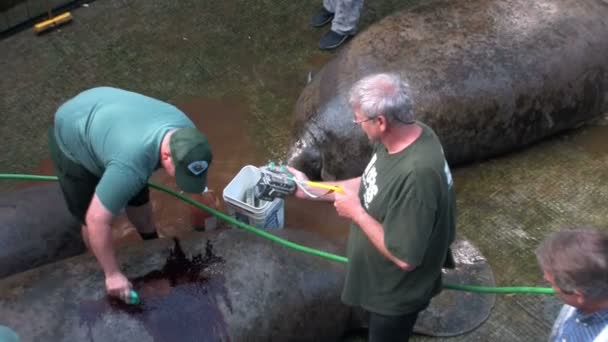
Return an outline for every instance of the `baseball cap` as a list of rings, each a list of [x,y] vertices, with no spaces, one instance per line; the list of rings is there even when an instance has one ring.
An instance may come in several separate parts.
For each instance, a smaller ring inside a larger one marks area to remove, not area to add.
[[[212,160],[212,155],[210,146],[206,137],[197,128],[179,128],[171,135],[169,143],[172,157],[175,167],[175,176],[178,187],[184,191],[190,193],[199,193],[203,191],[207,183],[207,172]]]

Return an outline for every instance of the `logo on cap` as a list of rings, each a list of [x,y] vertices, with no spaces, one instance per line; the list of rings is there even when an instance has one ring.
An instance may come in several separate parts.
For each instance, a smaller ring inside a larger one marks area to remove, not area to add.
[[[195,161],[189,164],[188,167],[189,171],[196,176],[198,176],[202,173],[208,168],[208,164],[207,161],[202,160],[200,161]]]

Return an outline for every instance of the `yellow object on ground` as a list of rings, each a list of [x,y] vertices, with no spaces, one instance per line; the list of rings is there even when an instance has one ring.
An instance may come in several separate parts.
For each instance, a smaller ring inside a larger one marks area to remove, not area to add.
[[[47,30],[61,25],[71,21],[72,20],[72,16],[70,12],[66,12],[62,14],[57,16],[56,16],[44,21],[34,25],[34,30],[36,33],[40,33]]]

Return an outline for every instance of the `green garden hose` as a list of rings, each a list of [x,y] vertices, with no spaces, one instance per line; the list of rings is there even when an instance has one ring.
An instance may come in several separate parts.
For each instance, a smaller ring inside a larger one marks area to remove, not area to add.
[[[235,225],[243,229],[295,250],[318,256],[330,260],[345,263],[348,261],[346,257],[326,252],[300,245],[278,237],[265,231],[239,221],[221,212],[208,207],[186,196],[161,185],[149,181],[150,187],[164,192],[174,196],[185,202],[195,206],[227,222]],[[536,287],[494,287],[463,285],[459,285],[444,283],[443,287],[447,289],[471,292],[507,294],[517,293],[540,294],[555,294],[554,290],[550,288]],[[20,180],[43,181],[57,181],[57,176],[51,176],[20,174],[0,174],[0,180]]]

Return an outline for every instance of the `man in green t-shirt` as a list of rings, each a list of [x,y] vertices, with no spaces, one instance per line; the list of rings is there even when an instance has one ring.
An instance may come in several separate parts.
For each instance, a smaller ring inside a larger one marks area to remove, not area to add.
[[[105,283],[108,294],[128,301],[132,286],[120,269],[116,261],[112,242],[111,221],[124,210],[144,240],[158,237],[152,217],[152,210],[149,199],[148,179],[155,170],[162,168],[170,175],[175,177],[178,187],[189,193],[202,193],[206,185],[207,171],[213,157],[207,139],[179,109],[167,103],[136,93],[109,87],[99,87],[82,92],[62,105],[56,112],[54,124],[49,131],[49,146],[56,173],[70,212],[82,223],[83,237],[97,259],[105,275]]]
[[[395,74],[377,74],[365,78],[356,83],[351,90],[349,101],[354,113],[353,123],[359,125],[374,145],[372,157],[361,177],[331,183],[342,187],[344,194],[337,193],[323,194],[313,187],[306,189],[319,195],[317,199],[333,201],[338,214],[352,221],[347,248],[348,263],[342,299],[346,304],[364,307],[369,313],[369,341],[407,341],[413,330],[418,314],[427,307],[431,299],[441,291],[442,283],[441,269],[448,257],[450,244],[454,241],[456,208],[452,177],[439,140],[431,128],[414,120],[414,111],[408,85]],[[307,181],[306,176],[300,171],[289,168],[297,179]],[[306,193],[298,188],[296,197],[307,198]]]

